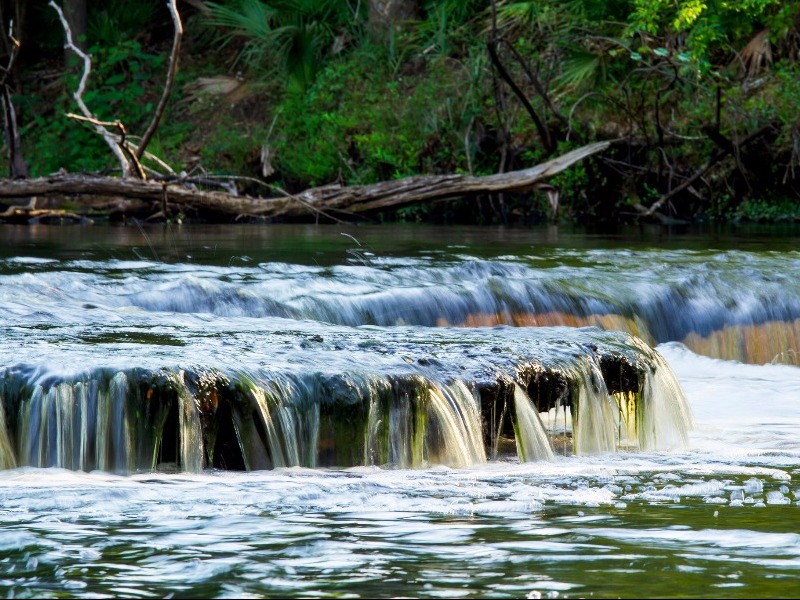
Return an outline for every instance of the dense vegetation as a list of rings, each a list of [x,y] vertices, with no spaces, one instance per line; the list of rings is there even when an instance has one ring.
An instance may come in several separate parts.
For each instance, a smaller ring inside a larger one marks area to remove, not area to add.
[[[423,173],[493,173],[527,167],[593,140],[618,139],[608,152],[555,177],[550,183],[560,191],[558,219],[609,221],[647,217],[718,220],[745,219],[794,219],[800,216],[800,2],[776,0],[393,0],[189,0],[178,3],[186,28],[177,85],[163,121],[149,150],[180,172],[246,175],[291,192],[331,182],[366,183]],[[12,73],[14,103],[31,176],[58,171],[113,171],[115,164],[106,144],[88,127],[64,115],[74,109],[72,96],[79,74],[75,65],[65,65],[62,27],[46,0],[1,0],[4,23],[13,17],[21,48]],[[160,95],[172,37],[172,22],[162,0],[70,0],[86,9],[86,28],[81,40],[94,59],[85,101],[101,119],[122,120],[131,133],[141,133]],[[379,218],[484,223],[531,221],[555,217],[544,192],[519,195],[500,195],[406,208]],[[247,192],[265,193],[253,182]]]

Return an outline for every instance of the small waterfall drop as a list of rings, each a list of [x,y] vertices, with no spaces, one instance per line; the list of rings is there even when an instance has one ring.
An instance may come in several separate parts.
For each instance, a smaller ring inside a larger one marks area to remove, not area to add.
[[[555,456],[551,444],[538,413],[530,398],[523,388],[515,382],[514,387],[514,401],[516,420],[514,427],[518,454],[520,462],[531,462],[541,460],[552,460]]]
[[[365,444],[366,464],[381,466],[389,465],[400,468],[411,468],[415,466],[422,466],[426,458],[424,435],[427,421],[427,412],[424,407],[426,392],[423,378],[418,377],[402,388],[384,378],[376,378],[376,385],[372,386],[369,396],[369,410]]]
[[[16,459],[14,453],[12,444],[9,438],[6,415],[5,416],[4,399],[0,393],[0,469],[11,469],[16,467]]]
[[[429,401],[428,418],[428,426],[431,430],[426,437],[429,460],[436,463],[456,467],[465,467],[486,462],[486,455],[481,436],[480,402],[462,381],[457,380],[447,385],[440,385],[429,381],[428,395]],[[431,435],[435,429],[436,434]]]
[[[178,374],[173,375],[171,379],[177,391],[178,403],[180,450],[180,467],[183,472],[198,473],[203,470],[203,439],[200,415],[196,401],[185,384],[184,372],[180,370]]]
[[[98,413],[96,438],[97,468],[101,470],[112,470],[116,472],[131,472],[134,468],[132,462],[133,458],[127,399],[129,390],[128,379],[124,372],[119,372],[111,378],[107,390],[99,392],[97,408]]]
[[[573,371],[572,381],[574,382],[572,407],[573,415],[573,438],[574,452],[581,455],[614,452],[618,447],[618,407],[613,396],[608,391],[597,363],[591,360],[582,360],[569,368]]]
[[[252,382],[250,390],[265,429],[267,446],[273,468],[299,466],[312,468],[317,466],[317,453],[319,434],[320,412],[319,404],[315,402],[304,402],[303,389],[288,378],[279,378],[270,381],[264,388]]]
[[[438,464],[459,468],[487,462],[482,438],[479,400],[462,381],[456,380],[448,384],[439,383],[420,376],[415,376],[373,387],[376,393],[370,398],[366,445],[368,464],[390,465],[402,468],[418,468]]]
[[[21,407],[21,428],[18,441],[20,464],[38,467],[52,467],[88,471],[95,469],[112,472],[130,472],[133,467],[133,459],[130,428],[127,406],[128,383],[124,373],[119,372],[110,379],[105,389],[95,380],[56,383],[46,390],[42,385],[35,385]]]
[[[645,370],[640,392],[628,391],[609,393],[598,364],[593,359],[584,359],[568,367],[573,386],[570,392],[572,397],[570,408],[559,407],[551,410],[552,418],[551,432],[562,431],[566,435],[571,428],[574,454],[584,455],[613,452],[638,448],[642,450],[664,450],[684,447],[688,442],[688,432],[693,426],[693,420],[687,400],[673,372],[661,355],[637,338],[631,338],[629,342],[653,363]],[[567,424],[567,413],[571,414],[571,424]],[[563,417],[563,428],[558,416]]]
[[[688,431],[695,427],[688,402],[674,373],[660,354],[654,353],[656,357],[656,368],[646,374],[642,402],[638,411],[637,430],[640,448],[644,450],[667,449],[685,447],[688,442]]]

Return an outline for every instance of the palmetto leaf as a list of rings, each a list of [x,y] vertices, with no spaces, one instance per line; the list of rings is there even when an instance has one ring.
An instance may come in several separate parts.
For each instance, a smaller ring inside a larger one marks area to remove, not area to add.
[[[229,28],[232,36],[240,36],[248,40],[239,57],[253,66],[260,67],[278,62],[283,67],[289,88],[303,92],[313,81],[322,64],[326,48],[332,44],[336,27],[347,21],[346,3],[334,0],[240,0],[234,4],[208,3],[213,21],[218,25]]]
[[[207,3],[213,19],[218,25],[232,29],[233,34],[266,41],[270,39],[274,32],[273,22],[278,14],[277,10],[259,0],[242,0],[237,8],[233,8],[215,3]]]
[[[597,81],[597,79],[602,78],[603,70],[602,57],[599,55],[580,48],[574,48],[569,57],[565,60],[563,70],[558,80],[560,86],[567,88],[577,88],[591,81]]]

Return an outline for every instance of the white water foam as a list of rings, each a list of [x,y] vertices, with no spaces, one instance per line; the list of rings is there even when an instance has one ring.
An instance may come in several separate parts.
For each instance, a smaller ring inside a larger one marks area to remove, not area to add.
[[[689,434],[689,449],[717,456],[723,461],[742,460],[767,463],[780,462],[782,456],[790,464],[800,459],[800,368],[782,365],[751,365],[699,356],[678,343],[667,343],[657,348],[674,370],[689,401],[696,421],[694,430]]]

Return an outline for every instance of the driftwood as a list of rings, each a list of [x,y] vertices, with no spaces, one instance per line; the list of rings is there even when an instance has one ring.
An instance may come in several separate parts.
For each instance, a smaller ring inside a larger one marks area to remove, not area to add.
[[[334,212],[357,213],[397,208],[412,204],[478,194],[530,191],[540,186],[541,182],[567,169],[574,164],[609,147],[612,142],[604,141],[587,145],[531,168],[486,176],[476,176],[459,174],[419,176],[361,186],[344,186],[335,184],[312,188],[298,194],[274,198],[258,198],[215,191],[204,191],[185,186],[179,181],[172,182],[73,174],[55,175],[36,179],[0,181],[0,201],[29,202],[33,199],[52,198],[69,200],[71,210],[77,210],[76,205],[90,207],[101,201],[115,200],[124,202],[151,201],[156,211],[167,207],[233,217],[248,216],[276,219]],[[27,206],[9,208],[17,218],[24,216]]]

